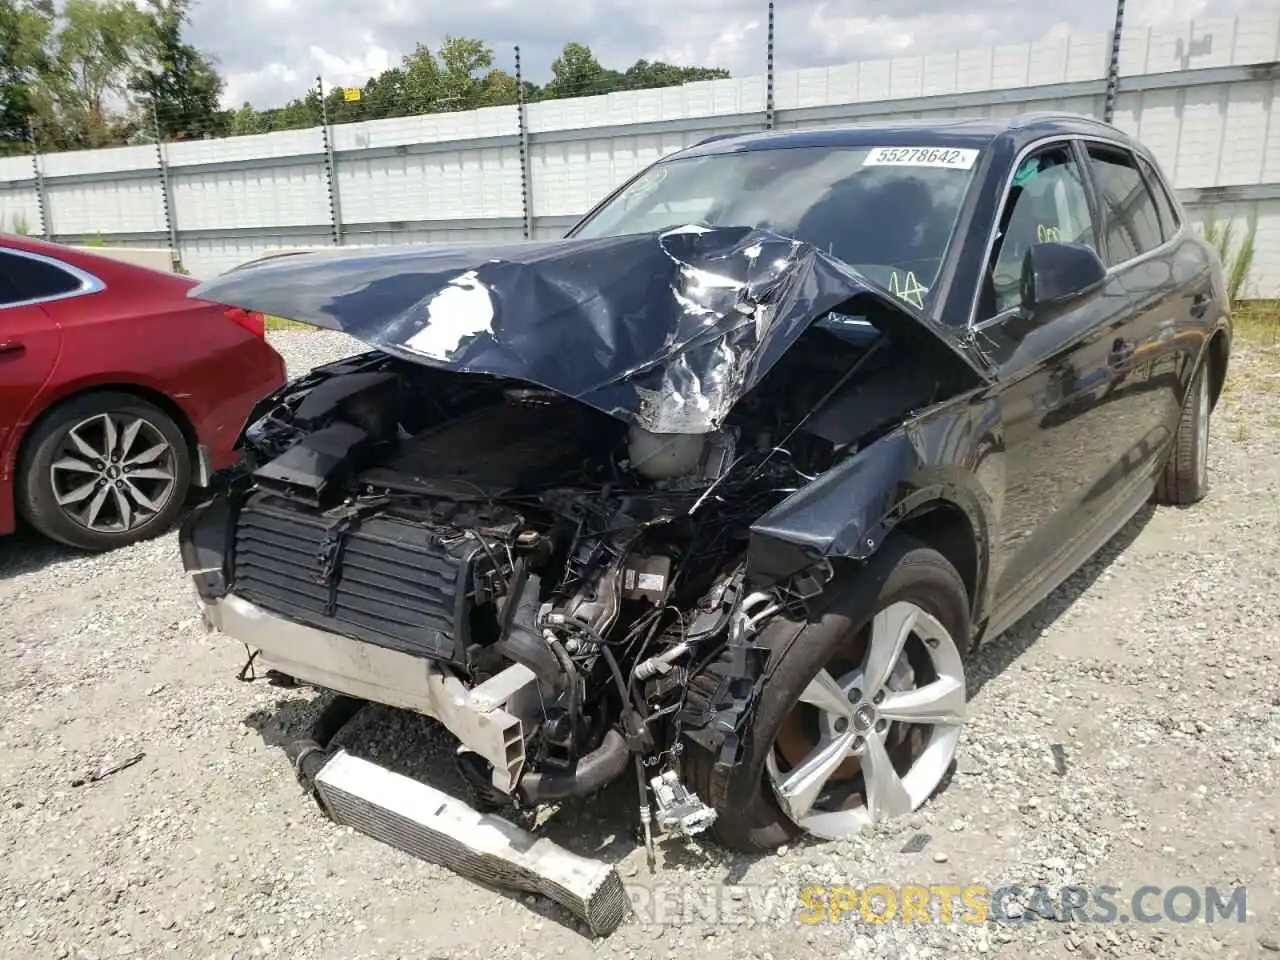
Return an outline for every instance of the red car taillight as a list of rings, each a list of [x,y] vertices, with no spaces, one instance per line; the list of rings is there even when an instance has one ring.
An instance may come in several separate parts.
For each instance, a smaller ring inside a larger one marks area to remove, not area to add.
[[[240,308],[230,308],[225,312],[225,316],[234,323],[256,336],[261,338],[265,336],[265,317],[262,313],[247,311]]]

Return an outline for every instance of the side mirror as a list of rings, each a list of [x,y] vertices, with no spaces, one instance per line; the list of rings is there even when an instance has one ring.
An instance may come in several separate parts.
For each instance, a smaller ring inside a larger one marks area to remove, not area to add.
[[[1093,249],[1083,244],[1052,242],[1033,244],[1024,256],[1021,278],[1021,305],[1024,313],[1030,317],[1045,308],[1063,304],[1094,291],[1105,282],[1107,268]]]

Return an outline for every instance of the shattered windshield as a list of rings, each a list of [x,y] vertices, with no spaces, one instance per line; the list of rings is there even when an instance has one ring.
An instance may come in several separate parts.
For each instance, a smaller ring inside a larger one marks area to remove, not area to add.
[[[853,266],[870,280],[921,310],[940,267],[974,169],[978,150],[943,147],[802,147],[754,150],[672,160],[651,167],[598,210],[572,234],[578,238],[597,238],[642,233],[688,224],[762,228],[803,241]]]

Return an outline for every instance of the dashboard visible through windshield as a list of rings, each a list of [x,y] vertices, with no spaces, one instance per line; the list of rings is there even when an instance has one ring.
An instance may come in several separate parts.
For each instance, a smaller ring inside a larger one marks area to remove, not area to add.
[[[820,147],[760,149],[670,160],[653,165],[597,211],[572,234],[580,238],[596,238],[649,232],[688,224],[766,229],[810,244],[851,265],[870,280],[921,310],[941,265],[980,151],[946,147]]]

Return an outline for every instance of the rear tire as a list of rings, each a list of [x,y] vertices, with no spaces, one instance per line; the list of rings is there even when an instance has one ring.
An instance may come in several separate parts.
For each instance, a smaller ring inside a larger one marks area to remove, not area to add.
[[[19,511],[31,526],[47,537],[86,551],[105,551],[155,536],[167,530],[183,507],[191,482],[191,459],[185,435],[168,413],[131,394],[103,391],[72,398],[49,413],[29,436],[19,465],[17,498]]]
[[[941,554],[911,538],[898,534],[863,568],[850,574],[846,582],[834,582],[828,589],[826,603],[797,634],[795,621],[776,619],[766,627],[760,639],[773,646],[752,722],[744,733],[743,760],[731,771],[712,829],[718,842],[733,850],[751,853],[767,851],[809,832],[829,838],[859,829],[857,816],[848,822],[834,821],[815,804],[809,815],[797,817],[798,803],[787,812],[779,798],[776,747],[785,724],[790,730],[796,708],[828,717],[813,707],[811,687],[821,675],[848,677],[846,670],[832,665],[845,662],[851,640],[855,643],[877,616],[889,609],[919,608],[929,623],[941,627],[954,645],[953,667],[961,673],[959,704],[964,704],[963,673],[959,661],[967,652],[970,636],[969,603],[961,576]],[[716,797],[712,776],[714,758],[699,746],[688,746],[685,773],[691,788],[703,798]],[[953,739],[930,755],[942,759],[941,779],[958,738],[958,725]],[[889,724],[888,735],[923,729],[919,724]],[[913,809],[926,799],[934,784],[916,792],[910,803]],[[840,732],[853,731],[846,721]]]
[[[1206,364],[1201,366],[1193,378],[1182,412],[1168,460],[1156,487],[1154,498],[1157,503],[1165,505],[1188,506],[1197,503],[1207,495],[1209,488],[1207,460],[1211,404],[1208,368]]]

